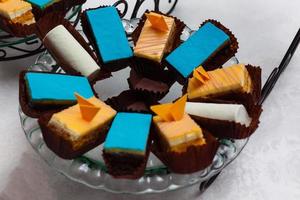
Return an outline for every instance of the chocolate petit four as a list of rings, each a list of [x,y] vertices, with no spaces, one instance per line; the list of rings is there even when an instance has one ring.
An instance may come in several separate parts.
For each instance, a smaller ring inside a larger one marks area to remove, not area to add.
[[[205,62],[212,58],[215,55],[224,48],[231,45],[232,42],[237,43],[235,38],[231,39],[233,36],[222,26],[220,24],[213,21],[208,21],[202,25],[188,40],[184,42],[177,48],[168,56],[167,55],[166,60],[169,66],[177,71],[181,77],[185,79],[188,78],[194,69],[203,64],[206,67],[212,67],[210,66],[206,66]],[[231,55],[227,55],[227,59],[222,63],[219,64],[222,65],[235,54]],[[233,45],[236,47],[235,52],[237,49],[237,45]]]
[[[212,71],[205,71],[201,66],[193,71],[193,76],[189,80],[187,89],[188,99],[191,101],[208,101],[208,103],[210,99],[215,99],[235,101],[238,103],[241,103],[245,105],[248,111],[252,106],[257,104],[260,96],[260,87],[261,83],[260,78],[260,68],[250,66],[250,65],[245,66],[244,64],[236,64],[231,66],[217,69]]]
[[[185,110],[194,120],[204,128],[209,131],[215,136],[219,138],[224,138],[243,139],[250,136],[254,132],[258,126],[259,122],[259,117],[261,113],[261,106],[255,106],[251,111],[251,113],[248,113],[245,107],[241,104],[233,104],[225,103],[227,104],[217,103],[208,103],[192,102],[188,102],[186,105]]]
[[[60,0],[25,0],[28,2],[32,4],[42,10],[53,4],[62,1]]]
[[[26,2],[22,0],[1,0],[0,3],[0,15],[8,20],[13,23],[17,23],[25,25],[27,25],[35,23],[35,19],[33,14],[32,12],[32,8],[31,4]]]
[[[152,116],[151,114],[129,113],[121,113],[123,112],[117,114],[108,133],[106,140],[105,139],[103,154],[105,162],[108,168],[109,173],[113,176],[117,178],[138,178],[143,175],[146,165],[149,153],[150,135],[150,131]]]
[[[116,111],[97,98],[93,97],[86,99],[78,94],[75,94],[78,104],[51,115],[43,115],[39,120],[44,139],[48,147],[59,156],[66,159],[71,159],[79,156],[102,143],[105,138],[111,122],[116,114]]]
[[[208,135],[188,114],[184,112],[187,96],[185,95],[174,103],[152,106],[151,109],[158,115],[153,117],[153,122],[155,126],[156,137],[154,152],[170,169],[172,171],[176,173],[191,173],[208,167],[212,162],[218,146],[218,142],[211,136],[206,136]]]
[[[22,108],[23,112],[32,117],[39,117],[41,113],[47,112],[53,110],[64,108],[64,107],[73,105],[76,103],[76,99],[74,95],[75,92],[82,94],[86,98],[90,98],[94,96],[94,92],[89,82],[86,77],[79,76],[75,76],[63,74],[58,74],[38,72],[29,72],[22,72],[20,75],[20,104]]]
[[[103,64],[108,70],[113,71],[127,66],[127,61],[134,55],[128,41],[122,22],[117,9],[114,7],[110,6],[108,7],[101,7],[99,8],[86,10],[83,14],[82,20],[82,24],[85,32],[89,39],[91,39],[92,44],[97,53],[99,58]]]

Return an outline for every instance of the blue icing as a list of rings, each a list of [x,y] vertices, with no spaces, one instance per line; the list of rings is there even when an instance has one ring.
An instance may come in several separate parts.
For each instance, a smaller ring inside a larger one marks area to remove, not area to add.
[[[49,101],[53,102],[58,101],[76,101],[76,97],[74,95],[75,92],[86,98],[90,98],[94,95],[91,87],[86,77],[75,76],[58,74],[36,73],[32,72],[28,72],[25,76],[26,83],[31,101]]]
[[[123,112],[117,114],[108,133],[104,146],[104,150],[114,150],[112,149],[124,150],[126,153],[126,150],[142,152],[144,153],[146,149],[150,128],[152,120],[152,115],[148,114],[132,113],[121,113]]]
[[[133,52],[129,45],[121,20],[117,11],[115,7],[104,7],[106,8],[101,8],[94,10],[89,10],[86,12],[87,18],[89,23],[96,42],[96,48],[102,59],[104,63],[116,60],[128,58],[133,56]]]
[[[166,58],[167,62],[173,66],[183,77],[187,78],[191,74],[194,69],[205,62],[210,56],[230,39],[228,35],[220,29],[214,25],[212,23],[208,22],[192,35],[187,41],[183,43],[176,49]]]
[[[39,7],[40,8],[44,8],[48,6],[50,4],[55,2],[52,0],[26,0],[26,1]]]

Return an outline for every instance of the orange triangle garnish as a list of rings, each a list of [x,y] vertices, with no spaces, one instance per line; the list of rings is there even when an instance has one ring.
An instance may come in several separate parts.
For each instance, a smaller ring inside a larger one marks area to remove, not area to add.
[[[202,84],[206,83],[205,82],[205,81],[199,73],[195,70],[194,69],[193,76],[196,80],[197,80]]]
[[[175,121],[181,120],[184,115],[185,107],[187,99],[187,94],[186,94],[183,96],[175,102],[173,104],[171,108],[171,113]]]
[[[210,79],[210,77],[208,73],[206,71],[201,65],[200,67],[196,68],[196,71],[206,79]]]
[[[170,112],[171,108],[174,105],[171,103],[167,103],[169,104],[163,104],[159,105],[151,106],[151,110],[161,118],[165,121],[169,122],[174,120],[173,119],[173,118]]]
[[[146,13],[147,18],[150,22],[153,28],[154,28],[161,31],[168,31],[169,29],[167,24],[163,16],[159,14],[155,13],[151,13],[153,12],[149,13]]]
[[[87,121],[91,121],[96,115],[101,108],[96,106],[88,101],[88,100],[76,93],[75,94],[76,98],[79,105],[82,118]]]

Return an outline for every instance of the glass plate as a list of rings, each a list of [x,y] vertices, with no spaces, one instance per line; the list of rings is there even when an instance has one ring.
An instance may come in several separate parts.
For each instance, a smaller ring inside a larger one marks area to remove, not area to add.
[[[213,161],[212,165],[201,171],[195,173],[183,175],[172,173],[151,153],[146,167],[144,176],[139,179],[133,180],[119,179],[115,179],[108,174],[102,156],[102,145],[99,146],[80,157],[73,160],[66,160],[57,156],[46,146],[40,129],[36,119],[31,118],[27,116],[19,108],[19,113],[22,127],[25,133],[27,139],[37,153],[54,169],[72,180],[96,189],[101,189],[115,193],[129,193],[134,194],[157,193],[174,190],[192,185],[198,183],[207,183],[207,188],[211,182],[210,179],[218,175],[221,171],[225,167],[236,158],[248,142],[248,139],[240,140],[228,140],[226,139],[220,140],[220,146]],[[43,71],[62,72],[62,70],[56,63],[49,53],[45,52],[39,56],[39,57],[34,65],[29,68],[30,70]],[[138,19],[134,19],[130,21],[124,19],[123,23],[128,35],[133,31],[136,26]],[[105,82],[104,80],[100,89],[96,86],[95,90],[99,93],[105,93],[105,84],[110,90],[113,85]],[[186,27],[181,36],[182,40],[186,40],[194,31]],[[238,63],[237,59],[234,57],[224,65],[229,65]],[[128,76],[128,71],[126,76],[123,74],[113,74],[113,76],[121,76],[125,83]],[[117,94],[105,94],[108,96],[112,96]],[[178,92],[182,89],[177,85]]]

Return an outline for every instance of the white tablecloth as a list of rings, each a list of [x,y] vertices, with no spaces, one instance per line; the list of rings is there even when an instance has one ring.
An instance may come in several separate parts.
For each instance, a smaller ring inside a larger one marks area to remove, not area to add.
[[[265,103],[260,126],[240,156],[230,166],[225,169],[214,183],[205,193],[200,196],[196,186],[172,192],[161,194],[140,196],[122,195],[116,195],[101,191],[94,190],[80,184],[70,181],[47,166],[34,151],[28,143],[21,129],[17,110],[18,106],[18,72],[33,63],[36,57],[13,61],[13,62],[0,62],[0,132],[1,136],[0,143],[0,199],[10,200],[27,199],[35,200],[78,199],[155,199],[204,199],[208,200],[223,199],[231,200],[236,199],[251,199],[296,200],[300,199],[300,105],[300,48],[287,69],[279,80],[274,90]],[[250,1],[232,0],[180,0],[173,14],[186,22],[190,27],[195,28],[204,20],[208,18],[218,19],[232,30],[239,40],[240,48],[237,55],[240,61],[262,66],[264,81],[274,67],[278,66],[293,37],[300,26],[300,0],[254,0]],[[98,6],[100,1],[89,0],[85,7]],[[108,4],[112,1],[102,1]]]

